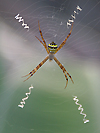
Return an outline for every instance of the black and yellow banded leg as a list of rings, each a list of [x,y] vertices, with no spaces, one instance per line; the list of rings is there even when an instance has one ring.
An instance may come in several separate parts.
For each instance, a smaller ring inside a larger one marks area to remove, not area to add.
[[[45,41],[42,34],[42,30],[41,32],[39,21],[38,22],[39,30],[42,40],[42,41],[39,40],[37,36],[36,38],[40,41],[40,43],[42,43],[46,50],[49,55],[49,50],[48,49]],[[42,42],[43,40],[43,44]]]
[[[49,54],[49,50],[48,50],[47,46],[45,46],[43,42],[36,36],[35,36],[45,48],[48,54]]]
[[[29,79],[31,76],[33,76],[33,75],[49,59],[49,56],[47,56],[36,68],[32,70],[30,73],[24,76],[21,77],[26,77],[26,76],[29,76],[27,79],[24,80],[24,82]],[[30,76],[29,75],[30,75]]]
[[[57,49],[55,53],[54,54],[58,52],[65,44],[67,40],[71,34],[73,27],[74,22],[73,21],[71,28],[71,29],[68,35],[65,39],[60,45]]]
[[[66,85],[64,89],[66,89],[68,83],[68,79],[66,74],[67,73],[63,72],[65,76],[66,80]]]
[[[35,36],[40,42],[40,44],[41,42],[44,47],[45,47],[44,43],[36,36]]]
[[[67,78],[67,75],[69,76],[69,78],[71,79],[72,83],[74,83],[70,74],[67,72],[63,65],[58,60],[56,57],[54,57],[55,62],[58,64],[59,67],[62,69],[63,73],[64,73],[66,80],[66,85],[64,89],[67,87],[67,84],[68,84],[68,78]],[[66,75],[66,74],[68,74]]]

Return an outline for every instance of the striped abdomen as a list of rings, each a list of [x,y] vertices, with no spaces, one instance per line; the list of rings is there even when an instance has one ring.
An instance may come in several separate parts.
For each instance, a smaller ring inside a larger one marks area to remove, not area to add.
[[[58,45],[53,42],[48,45],[48,49],[51,53],[55,53],[55,51],[56,51],[58,47],[56,46]]]

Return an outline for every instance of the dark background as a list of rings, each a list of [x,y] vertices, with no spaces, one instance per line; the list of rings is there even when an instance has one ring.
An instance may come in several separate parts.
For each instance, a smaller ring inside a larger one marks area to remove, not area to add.
[[[1,0],[0,3],[0,133],[66,133],[100,133],[100,105],[99,103],[100,99],[100,32],[100,0],[42,0],[16,0],[18,1],[10,0]],[[44,37],[46,41],[47,45],[53,41],[59,46],[68,34],[71,27],[67,28],[68,19],[72,19],[73,12],[76,11],[76,6],[79,5],[82,9],[75,17],[73,29],[72,34],[64,46],[56,55],[57,59],[63,64],[66,69],[71,75],[74,81],[73,85],[69,78],[68,86],[64,90],[65,84],[65,79],[64,75],[61,70],[58,66],[54,61],[50,62],[48,61],[38,70],[35,75],[25,82],[23,82],[24,78],[20,78],[24,75],[27,74],[39,64],[47,55],[46,51],[42,45],[35,37],[36,36],[41,39],[38,28],[38,20],[39,20],[41,29]],[[83,106],[84,110],[83,112],[87,114],[86,119],[90,119],[89,123],[84,124],[83,117],[78,109],[78,107],[73,100],[73,96],[77,95],[79,102]],[[31,83],[34,87],[28,100],[25,101],[26,103],[23,109],[18,107],[21,101],[21,99],[25,97],[25,93],[29,91],[28,89],[31,85]],[[19,13],[23,17],[26,24],[30,27],[29,30],[25,29],[21,26],[22,22],[19,23],[14,17]]]

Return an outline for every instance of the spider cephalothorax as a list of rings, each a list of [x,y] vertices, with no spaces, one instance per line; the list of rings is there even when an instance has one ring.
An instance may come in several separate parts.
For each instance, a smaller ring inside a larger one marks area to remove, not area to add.
[[[60,45],[59,47],[56,46],[58,45],[53,42],[48,45],[48,48],[42,34],[42,30],[41,32],[39,21],[38,22],[39,30],[42,40],[42,41],[37,37],[35,36],[40,42],[44,47],[49,55],[34,69],[28,74],[22,77],[30,76],[25,80],[24,81],[28,80],[32,75],[33,77],[33,74],[46,62],[49,58],[49,60],[53,60],[54,58],[54,60],[62,70],[65,76],[66,80],[66,84],[65,89],[67,87],[68,81],[67,75],[68,75],[72,82],[73,83],[74,83],[71,76],[66,70],[64,67],[58,60],[54,55],[62,48],[71,34],[73,26],[73,22],[71,28],[71,29],[68,35],[65,39]]]

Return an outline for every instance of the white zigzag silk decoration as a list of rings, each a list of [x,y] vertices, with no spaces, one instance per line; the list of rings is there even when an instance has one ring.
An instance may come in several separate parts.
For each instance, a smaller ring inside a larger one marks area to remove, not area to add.
[[[22,22],[22,25],[25,29],[29,29],[29,26],[28,25],[24,23],[24,19],[21,17],[20,16],[18,13],[15,17],[15,19],[18,19],[18,22]]]
[[[74,96],[73,100],[77,102],[74,103],[77,105],[79,105],[78,110],[81,110],[80,113],[81,114],[85,117],[83,119],[84,123],[86,123],[90,121],[87,119],[86,118],[86,114],[84,113],[83,112],[84,109],[83,109],[81,104],[78,103],[79,99],[77,99],[77,96]]]
[[[80,13],[77,12],[79,11],[82,11],[82,9],[78,6],[76,7],[77,11],[74,11],[74,15],[72,15],[71,14],[72,19],[68,19],[67,26],[68,29],[69,27],[70,25],[71,27],[71,23],[75,21],[73,20],[77,18],[76,17],[75,15]]]
[[[31,89],[34,88],[31,84],[31,87],[29,87],[29,91],[30,92],[26,93],[26,97],[22,99],[21,103],[20,101],[21,104],[17,106],[23,108],[25,104],[25,100],[27,100],[28,99],[30,94],[31,94]]]

